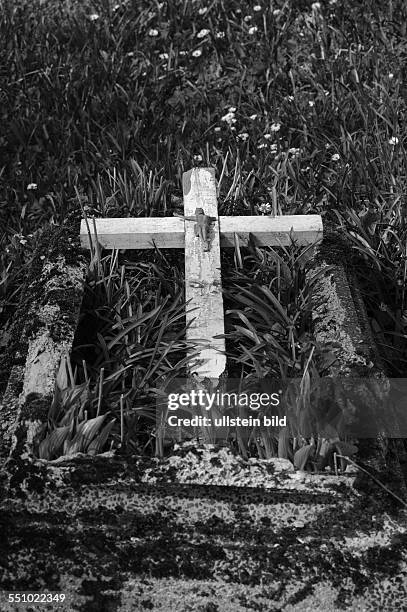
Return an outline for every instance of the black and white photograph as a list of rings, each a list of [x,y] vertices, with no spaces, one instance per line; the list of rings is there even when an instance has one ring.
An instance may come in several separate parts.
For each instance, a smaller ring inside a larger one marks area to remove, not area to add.
[[[407,2],[401,0],[19,0],[0,0],[0,612],[400,612],[407,609]]]

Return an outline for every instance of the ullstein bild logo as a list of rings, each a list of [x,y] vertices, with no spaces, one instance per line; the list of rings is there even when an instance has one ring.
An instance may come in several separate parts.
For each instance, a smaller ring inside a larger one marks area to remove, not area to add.
[[[280,427],[286,427],[286,416],[280,418],[280,417],[274,415],[270,417],[264,415],[260,418],[255,418],[251,416],[247,418],[239,417],[230,417],[228,414],[217,418],[215,417],[195,416],[191,418],[179,417],[175,415],[170,415],[167,420],[168,425],[171,427],[210,427],[208,426],[223,427]]]

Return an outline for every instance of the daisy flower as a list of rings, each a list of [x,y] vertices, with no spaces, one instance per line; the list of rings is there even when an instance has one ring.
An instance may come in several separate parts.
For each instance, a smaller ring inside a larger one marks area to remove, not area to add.
[[[264,215],[270,214],[272,210],[272,208],[271,204],[267,203],[262,203],[258,208],[259,212],[260,212]]]
[[[197,49],[193,51],[192,54],[193,57],[200,57],[202,54],[202,49]]]
[[[224,121],[230,125],[236,122],[236,119],[233,112],[228,112],[220,119],[223,121]]]

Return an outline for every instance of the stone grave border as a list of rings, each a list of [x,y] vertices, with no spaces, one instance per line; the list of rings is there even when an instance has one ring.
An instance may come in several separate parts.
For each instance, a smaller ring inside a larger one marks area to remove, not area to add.
[[[3,396],[0,400],[0,462],[9,456],[27,458],[33,456],[33,450],[42,437],[47,421],[48,412],[53,399],[56,376],[63,357],[70,353],[78,323],[88,265],[87,258],[80,252],[77,231],[78,223],[51,227],[42,237],[32,259],[10,331],[10,339],[1,366],[9,375],[8,383]]]
[[[34,255],[12,328],[6,366],[9,372],[9,382],[0,403],[0,463],[5,461],[18,462],[25,459],[35,459],[35,449],[42,438],[46,426],[48,411],[52,402],[56,377],[63,357],[70,353],[78,323],[89,259],[89,253],[80,248],[78,237],[79,223],[75,223],[51,228],[43,238]],[[324,238],[316,248],[309,273],[325,270],[314,286],[313,300],[316,305],[313,313],[315,338],[322,344],[334,342],[339,345],[334,350],[338,360],[328,373],[334,376],[376,377],[385,380],[386,376],[374,343],[361,293],[347,264],[349,247],[339,234],[324,227]],[[375,464],[384,467],[383,445],[379,440],[374,451],[382,458]],[[396,471],[401,472],[398,464]]]

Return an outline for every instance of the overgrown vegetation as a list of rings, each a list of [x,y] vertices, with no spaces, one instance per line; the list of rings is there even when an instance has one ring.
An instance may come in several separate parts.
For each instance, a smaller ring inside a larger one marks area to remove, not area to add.
[[[386,3],[369,0],[362,2],[232,2],[148,1],[42,2],[34,7],[24,0],[5,1],[0,19],[1,112],[0,166],[0,350],[6,350],[8,329],[19,295],[21,281],[39,235],[81,205],[89,216],[169,216],[180,204],[182,173],[195,165],[216,167],[221,214],[296,214],[319,213],[340,227],[353,246],[353,259],[378,344],[390,376],[403,376],[407,368],[407,320],[406,137],[405,44],[407,8],[403,0]],[[146,389],[159,375],[184,371],[185,349],[181,277],[164,255],[144,262],[134,261],[125,267],[117,253],[93,262],[94,274],[89,283],[88,303],[96,336],[86,342],[69,382],[82,389],[67,408],[76,424],[69,431],[70,441],[84,421],[110,412],[102,426],[111,422],[110,439],[126,443],[131,451],[152,447],[153,430],[147,423],[152,405]],[[303,272],[294,251],[250,254],[245,273],[238,261],[229,288],[230,329],[230,358],[245,376],[270,374],[307,376],[319,352],[309,335]],[[53,427],[65,427],[65,417],[58,412],[49,417]]]

